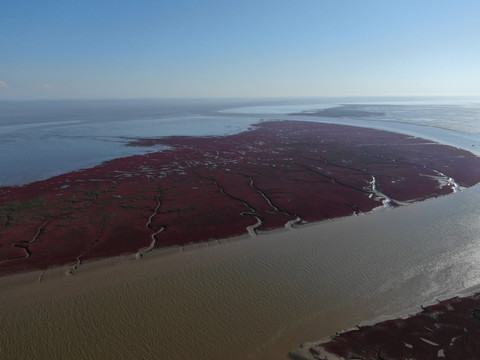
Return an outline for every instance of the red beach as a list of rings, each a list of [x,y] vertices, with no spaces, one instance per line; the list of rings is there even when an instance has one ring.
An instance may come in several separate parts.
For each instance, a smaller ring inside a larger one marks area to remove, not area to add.
[[[320,359],[326,360],[347,359],[408,359],[412,358],[429,359],[477,359],[480,352],[480,346],[477,341],[480,335],[480,293],[469,297],[461,298],[456,297],[430,306],[424,307],[422,312],[405,319],[395,319],[386,321],[370,326],[360,326],[356,329],[335,335],[332,340],[295,351],[290,354],[291,358],[299,360]]]
[[[0,188],[0,275],[36,270],[58,265],[72,264],[72,272],[85,260],[135,253],[139,257],[156,248],[175,246],[230,237],[247,233],[253,236],[274,228],[299,226],[306,223],[368,212],[380,207],[393,207],[451,193],[480,182],[480,158],[466,151],[414,137],[383,131],[344,126],[295,121],[274,121],[261,123],[242,133],[220,137],[176,137],[153,139],[132,139],[130,146],[161,145],[169,147],[165,150],[108,161],[90,169],[81,170],[22,186]]]

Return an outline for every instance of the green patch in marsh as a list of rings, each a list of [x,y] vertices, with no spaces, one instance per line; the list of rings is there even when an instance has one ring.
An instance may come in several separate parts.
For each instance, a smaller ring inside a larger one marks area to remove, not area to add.
[[[195,211],[197,207],[194,205],[192,205],[186,208],[174,208],[160,213],[163,214],[173,214],[171,213],[179,214],[183,214],[190,213]]]
[[[32,212],[37,214],[40,213],[40,209],[44,208],[46,204],[43,198],[39,197],[34,199],[28,200],[24,202],[16,201],[9,202],[0,207],[0,217],[6,217],[5,227],[22,222],[25,218],[26,213]]]
[[[120,207],[124,208],[125,209],[135,209],[135,206],[131,204],[122,203],[121,205],[120,203]]]

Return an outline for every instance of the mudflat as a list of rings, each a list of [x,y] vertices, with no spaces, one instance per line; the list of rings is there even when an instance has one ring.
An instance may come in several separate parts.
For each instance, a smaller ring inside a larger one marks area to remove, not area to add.
[[[46,269],[51,266],[70,264],[72,273],[86,260],[133,254],[140,258],[153,249],[203,242],[246,234],[255,236],[260,232],[282,227],[297,227],[307,223],[368,212],[380,207],[394,207],[454,192],[460,188],[472,186],[480,181],[480,158],[466,151],[414,137],[384,131],[336,125],[294,121],[270,121],[260,123],[249,130],[235,135],[214,137],[174,137],[154,139],[131,139],[130,146],[168,146],[165,150],[108,161],[96,167],[73,172],[23,186],[0,188],[0,217],[3,223],[0,233],[0,275]]]
[[[250,236],[190,245],[182,248],[156,249],[137,261],[134,255],[85,262],[70,276],[63,276],[70,265],[0,277],[0,316],[3,324],[0,335],[0,348],[5,358],[28,359],[33,353],[37,359],[90,358],[114,359],[123,358],[170,359],[286,359],[287,353],[305,342],[323,338],[385,314],[405,313],[405,309],[416,308],[415,312],[437,297],[441,299],[478,284],[480,249],[479,243],[480,189],[476,186],[450,196],[444,196],[388,211],[380,211],[363,216],[353,216],[260,234],[254,238]]]
[[[369,326],[359,326],[355,329],[335,335],[328,341],[303,347],[290,353],[291,359],[302,360],[308,360],[323,359],[327,360],[346,359],[402,359],[411,358],[434,359],[438,358],[455,359],[476,359],[480,351],[480,346],[477,341],[480,334],[480,292],[467,297],[456,297],[442,301],[430,306],[422,307],[422,312],[406,318],[391,319]]]

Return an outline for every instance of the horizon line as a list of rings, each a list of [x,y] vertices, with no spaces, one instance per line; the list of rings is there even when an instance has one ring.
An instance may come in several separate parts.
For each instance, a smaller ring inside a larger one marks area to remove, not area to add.
[[[64,98],[0,98],[0,101],[85,101],[120,101],[143,100],[270,100],[293,99],[318,99],[361,98],[480,98],[480,94],[409,94],[411,95],[402,94],[398,95],[307,95],[301,96],[297,95],[287,96],[289,95],[275,96],[202,96],[187,96],[181,97],[175,96],[153,97],[106,97],[90,98],[86,97],[72,98],[68,97]]]

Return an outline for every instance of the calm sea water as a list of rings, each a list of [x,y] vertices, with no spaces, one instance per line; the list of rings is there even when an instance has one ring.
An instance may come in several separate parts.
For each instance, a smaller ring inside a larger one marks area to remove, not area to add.
[[[277,232],[251,239],[244,239],[214,246],[202,245],[197,251],[175,252],[167,256],[150,256],[141,261],[126,260],[98,268],[88,264],[74,276],[51,279],[45,273],[43,283],[36,283],[39,274],[33,274],[27,287],[0,281],[0,358],[27,359],[101,358],[184,359],[286,359],[286,353],[303,342],[316,340],[374,317],[401,312],[437,298],[445,297],[480,283],[480,187],[476,186],[460,193],[384,212],[326,222],[296,230]],[[352,122],[364,126],[393,127],[405,132],[418,132],[430,137],[453,142],[470,150],[478,141],[479,106],[475,101],[449,103],[441,102],[371,104],[374,99],[364,109],[386,113],[383,118],[315,119],[319,121]],[[241,104],[249,108],[231,110],[227,113],[216,113],[217,109],[240,108],[233,103],[207,107],[201,111],[149,120],[144,118],[135,120],[152,125],[173,119],[210,119],[216,126],[214,131],[236,131],[261,118],[284,118],[292,106],[298,112],[298,103],[276,103],[272,101],[267,108],[258,103]],[[115,119],[110,119],[99,125],[96,121],[38,126],[36,132],[46,134],[85,131],[87,141],[102,141],[87,131],[87,124],[104,135]],[[127,118],[123,128],[112,130],[114,142],[121,147],[123,136],[135,136]],[[446,112],[447,105],[456,121],[447,126],[427,124],[419,115],[443,124],[445,119],[434,115]],[[320,105],[335,105],[355,102],[334,102],[304,100],[305,111]],[[19,139],[15,144],[21,144],[25,132],[17,131]],[[3,127],[23,124],[9,124],[3,119]],[[388,111],[378,111],[379,106],[392,109]],[[465,126],[469,121],[476,126]],[[172,131],[180,129],[172,125]]]
[[[133,138],[184,135],[200,136],[232,134],[244,130],[261,119],[287,118],[306,120],[302,117],[293,117],[286,114],[348,104],[359,110],[385,113],[381,116],[354,118],[307,118],[313,121],[323,121],[381,128],[430,136],[445,143],[456,145],[459,141],[469,145],[477,144],[480,131],[480,100],[470,99],[389,99],[327,98],[309,99],[233,100],[140,100],[46,101],[0,102],[0,163],[2,167],[0,174],[0,186],[24,184],[67,172],[96,165],[106,160],[151,151],[153,149],[124,146]]]

